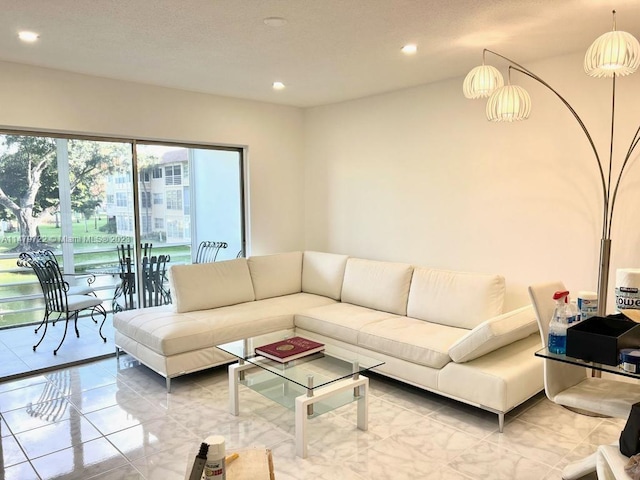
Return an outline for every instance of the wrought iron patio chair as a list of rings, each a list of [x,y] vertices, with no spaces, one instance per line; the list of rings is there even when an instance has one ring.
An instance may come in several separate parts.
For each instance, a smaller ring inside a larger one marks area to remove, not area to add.
[[[135,258],[135,253],[131,244],[122,244],[117,246],[118,254],[120,260],[127,257],[131,258]],[[141,257],[147,256],[151,256],[153,245],[152,243],[144,243],[140,245],[140,251]]]
[[[122,244],[117,246],[120,282],[116,287],[112,301],[112,311],[115,313],[124,310],[129,310],[135,308],[134,302],[136,291],[135,266],[135,252],[131,244]],[[142,257],[146,257],[150,256],[153,245],[152,243],[144,243],[140,245],[140,252]]]
[[[198,264],[203,263],[210,263],[215,262],[220,249],[225,249],[229,246],[226,242],[206,241],[202,241],[198,246],[194,263]]]
[[[120,283],[115,287],[112,303],[112,311],[115,313],[124,310],[128,310],[134,308],[135,282],[135,271],[133,267],[133,259],[129,256],[119,256],[119,271]]]
[[[70,295],[92,295],[96,297],[98,296],[92,286],[95,281],[95,275],[83,273],[79,274],[71,274],[63,273],[64,278],[73,277],[86,277],[87,285],[70,285],[68,293]],[[53,251],[47,249],[28,252],[25,252],[25,256],[30,256],[32,261],[38,261],[45,262],[49,259],[59,265],[59,263]],[[51,313],[45,307],[45,313],[39,325],[35,328],[34,332],[37,334],[40,329],[49,319]],[[60,313],[57,317],[50,321],[53,327],[61,315]],[[21,266],[20,261],[18,261],[18,265]]]
[[[142,298],[143,307],[157,306],[171,303],[171,298],[170,293],[165,284],[166,280],[166,272],[167,264],[170,260],[170,255],[157,255],[159,256],[145,257],[142,260],[143,276],[144,286]]]
[[[97,323],[94,316],[97,311],[103,316],[99,331],[100,336],[106,343],[106,338],[102,333],[102,328],[106,319],[106,311],[102,305],[102,300],[92,295],[69,294],[70,286],[65,280],[57,262],[52,259],[45,259],[41,256],[33,256],[27,253],[22,253],[19,258],[18,266],[32,267],[37,276],[44,295],[46,316],[55,313],[65,316],[65,328],[61,341],[53,352],[55,356],[66,338],[69,320],[73,318],[76,336],[80,337],[77,323],[79,311],[91,310],[91,317]],[[45,328],[41,338],[33,348],[34,352],[45,337],[47,331],[48,321],[44,321]]]

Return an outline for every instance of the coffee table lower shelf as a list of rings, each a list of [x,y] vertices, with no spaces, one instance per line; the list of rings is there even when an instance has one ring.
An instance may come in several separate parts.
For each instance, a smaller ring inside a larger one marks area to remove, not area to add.
[[[309,419],[339,406],[357,400],[357,428],[366,431],[368,427],[368,406],[369,378],[355,372],[352,376],[318,387],[313,387],[313,376],[309,375],[309,384],[305,394],[297,384],[274,374],[269,374],[273,380],[275,388],[279,388],[290,394],[297,391],[302,394],[293,397],[292,401],[295,413],[295,433],[296,455],[302,458],[307,458],[307,424]],[[238,393],[239,385],[245,383],[245,371],[251,369],[260,369],[255,365],[240,359],[237,363],[229,366],[229,411],[235,416],[239,416],[239,397]],[[259,389],[253,389],[262,393]],[[273,400],[272,396],[266,395]]]

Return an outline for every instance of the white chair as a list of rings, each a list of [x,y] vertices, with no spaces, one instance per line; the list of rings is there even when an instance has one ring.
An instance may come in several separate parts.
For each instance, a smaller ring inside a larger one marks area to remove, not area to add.
[[[626,419],[634,403],[640,402],[640,385],[631,383],[588,376],[586,368],[544,358],[544,383],[546,396],[555,403],[571,408],[611,417]],[[549,323],[555,307],[553,295],[556,291],[562,291],[567,290],[562,282],[551,282],[529,286],[529,293],[535,312],[543,345],[547,347]],[[585,475],[596,471],[596,453],[581,461],[570,465],[562,472],[565,480],[577,479]]]
[[[617,445],[602,445],[598,447],[596,455],[596,470],[598,480],[629,480],[631,477],[626,473],[624,469],[630,459],[620,453],[620,451]]]

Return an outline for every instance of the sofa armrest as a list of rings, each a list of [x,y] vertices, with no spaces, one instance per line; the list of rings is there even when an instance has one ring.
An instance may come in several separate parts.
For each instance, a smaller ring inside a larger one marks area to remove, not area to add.
[[[535,315],[531,304],[486,320],[478,325],[457,341],[450,347],[448,353],[451,359],[458,364],[470,361],[530,335],[538,331]]]

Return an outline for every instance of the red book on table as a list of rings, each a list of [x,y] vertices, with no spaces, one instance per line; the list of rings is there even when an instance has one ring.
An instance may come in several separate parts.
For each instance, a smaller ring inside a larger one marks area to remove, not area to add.
[[[324,350],[324,344],[297,336],[255,348],[255,354],[283,363]]]

